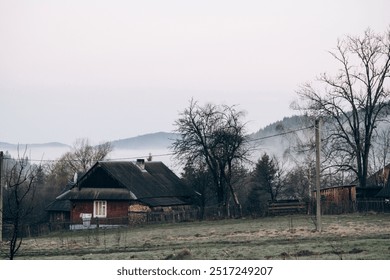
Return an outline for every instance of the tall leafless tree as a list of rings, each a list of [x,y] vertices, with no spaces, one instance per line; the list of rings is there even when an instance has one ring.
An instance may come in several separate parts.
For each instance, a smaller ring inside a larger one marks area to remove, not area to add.
[[[184,110],[180,115],[179,119],[175,123],[176,131],[180,136],[173,142],[172,147],[177,159],[185,165],[187,161],[194,162],[200,159],[206,164],[212,176],[217,195],[218,204],[225,210],[225,215],[229,215],[229,203],[231,199],[241,213],[241,206],[232,182],[234,165],[239,163],[245,160],[248,152],[247,144],[247,138],[245,132],[245,124],[242,120],[244,115],[242,111],[237,111],[235,106],[207,104],[203,107],[198,105],[197,101],[191,100],[189,107]]]
[[[15,255],[21,247],[23,239],[23,226],[27,224],[29,216],[33,212],[36,179],[39,166],[31,165],[28,160],[25,153],[21,156],[20,156],[15,160],[8,158],[6,161],[5,184],[5,202],[4,207],[5,217],[11,228],[9,236],[9,259],[14,259]]]
[[[354,173],[358,179],[361,187],[365,187],[369,168],[369,157],[371,149],[373,136],[378,124],[388,115],[389,99],[389,88],[386,82],[389,77],[390,59],[390,30],[380,36],[369,29],[361,36],[348,36],[343,40],[339,40],[335,51],[330,53],[340,67],[336,75],[322,74],[318,80],[320,87],[316,87],[313,83],[304,84],[298,91],[300,99],[295,108],[304,110],[307,114],[317,117],[321,116],[326,122],[323,134],[327,134],[323,145],[328,148],[326,158],[332,166],[339,170],[350,171]]]

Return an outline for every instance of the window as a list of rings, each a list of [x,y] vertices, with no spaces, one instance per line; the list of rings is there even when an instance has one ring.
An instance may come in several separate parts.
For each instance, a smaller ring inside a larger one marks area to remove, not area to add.
[[[94,201],[94,217],[106,217],[107,215],[107,202],[105,201]]]

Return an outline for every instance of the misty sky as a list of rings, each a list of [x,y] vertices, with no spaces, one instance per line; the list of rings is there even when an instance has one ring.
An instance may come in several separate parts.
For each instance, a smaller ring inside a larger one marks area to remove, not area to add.
[[[202,104],[209,102],[235,105],[247,112],[248,132],[254,132],[268,124],[294,114],[289,108],[300,84],[312,80],[321,73],[335,71],[335,64],[327,51],[334,49],[338,39],[347,34],[358,35],[369,27],[382,34],[390,25],[390,0],[347,1],[339,0],[318,1],[308,0],[282,1],[178,0],[174,1],[88,0],[6,1],[0,0],[0,94],[1,98],[0,121],[0,142],[21,143],[40,143],[56,141],[71,144],[76,138],[87,137],[95,143],[125,138],[158,131],[172,131],[174,122],[192,97]]]

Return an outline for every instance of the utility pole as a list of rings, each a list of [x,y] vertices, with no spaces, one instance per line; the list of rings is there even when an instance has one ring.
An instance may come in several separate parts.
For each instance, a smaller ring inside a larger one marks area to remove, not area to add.
[[[3,179],[3,156],[3,151],[0,151],[0,242],[4,241],[3,240],[2,238],[3,228],[3,183],[2,185]]]
[[[321,170],[320,166],[320,162],[321,140],[320,134],[321,128],[321,119],[317,119],[316,121],[315,119],[315,132],[316,154],[316,220],[317,232],[321,232],[322,228],[321,213],[321,202],[320,183],[320,174]]]

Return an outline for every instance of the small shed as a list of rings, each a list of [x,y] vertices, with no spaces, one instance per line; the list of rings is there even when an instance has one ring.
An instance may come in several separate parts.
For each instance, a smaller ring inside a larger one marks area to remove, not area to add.
[[[70,219],[71,202],[68,200],[56,200],[52,202],[46,207],[46,211],[50,212],[49,213],[49,222],[55,227],[61,227],[65,224],[69,223]]]
[[[54,201],[50,202],[45,208],[49,215],[49,221],[51,226],[55,229],[62,228],[66,228],[68,224],[69,226],[70,220],[71,204],[70,200],[64,199],[58,199],[58,196]],[[68,191],[75,186],[75,181],[72,181],[67,184],[65,188],[61,191],[60,196]],[[76,174],[75,176],[75,180],[77,178]]]
[[[343,185],[339,186],[335,186],[326,188],[320,190],[322,199],[326,201],[330,201],[336,204],[338,204],[346,202],[356,202],[356,185]]]
[[[352,212],[356,211],[357,193],[356,191],[358,187],[354,184],[348,185],[334,186],[320,189],[321,196],[321,200],[322,212],[326,214],[338,214]],[[314,191],[313,198],[316,198],[316,191]]]

